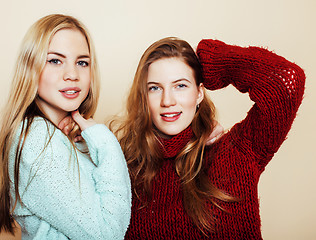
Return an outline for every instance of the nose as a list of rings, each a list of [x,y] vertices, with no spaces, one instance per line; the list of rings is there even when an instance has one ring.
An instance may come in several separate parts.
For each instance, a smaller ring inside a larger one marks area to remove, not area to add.
[[[65,68],[64,74],[64,78],[65,82],[67,80],[75,81],[78,80],[78,68],[77,70],[76,66],[71,65],[67,65]]]
[[[173,92],[171,91],[173,90],[164,90],[162,95],[161,102],[161,106],[164,107],[168,107],[172,106],[176,104],[176,100]]]

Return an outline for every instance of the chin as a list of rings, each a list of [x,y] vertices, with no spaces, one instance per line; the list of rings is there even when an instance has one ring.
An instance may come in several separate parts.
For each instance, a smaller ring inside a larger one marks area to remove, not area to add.
[[[162,137],[170,138],[182,132],[184,129],[180,130],[176,130],[164,131],[160,131],[162,135]]]
[[[72,112],[78,109],[79,109],[80,105],[76,106],[78,105],[74,106],[68,107],[65,109],[65,111],[70,112]]]

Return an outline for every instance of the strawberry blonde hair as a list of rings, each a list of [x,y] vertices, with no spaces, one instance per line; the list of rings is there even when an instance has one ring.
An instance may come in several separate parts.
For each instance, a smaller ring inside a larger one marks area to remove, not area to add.
[[[183,61],[193,70],[197,87],[203,82],[202,69],[198,59],[194,51],[187,42],[176,38],[164,38],[154,43],[145,51],[140,60],[128,98],[126,107],[127,111],[126,117],[115,131],[120,143],[126,158],[132,182],[133,191],[142,202],[141,195],[145,194],[147,200],[151,195],[151,182],[159,170],[162,160],[162,155],[157,131],[153,124],[149,110],[147,96],[148,92],[147,81],[148,69],[151,64],[159,59],[170,58],[177,58]],[[192,219],[195,224],[203,233],[214,230],[214,220],[209,208],[205,205],[207,200],[219,207],[214,198],[226,201],[230,201],[234,199],[218,189],[211,183],[209,178],[203,169],[204,163],[203,159],[206,141],[212,132],[215,122],[215,107],[206,94],[204,94],[204,98],[200,104],[191,125],[194,135],[193,139],[187,144],[177,156],[175,162],[175,169],[180,178],[183,194],[183,200],[185,209],[187,213]],[[117,121],[112,121],[110,126],[113,130],[113,124]]]

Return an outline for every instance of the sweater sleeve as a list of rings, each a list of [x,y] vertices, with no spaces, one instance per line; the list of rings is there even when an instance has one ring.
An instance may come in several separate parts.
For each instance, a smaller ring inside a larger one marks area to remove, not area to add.
[[[89,153],[94,163],[90,162],[88,158],[83,158],[87,161],[81,166],[74,156],[82,154],[73,150],[67,138],[57,129],[52,130],[52,126],[48,127],[44,121],[35,121],[32,125],[24,144],[20,166],[20,172],[19,191],[21,196],[23,209],[27,209],[26,215],[35,216],[52,229],[47,230],[47,236],[40,239],[50,239],[49,235],[55,232],[54,239],[58,236],[65,236],[70,239],[123,239],[130,220],[131,202],[130,181],[125,160],[119,144],[113,134],[103,125],[95,125],[82,132],[82,136],[86,141],[89,149]],[[86,166],[91,169],[89,174],[81,168]],[[51,131],[49,135],[45,134],[47,130]]]
[[[281,145],[290,129],[303,96],[305,80],[305,75],[303,71],[300,67],[273,53],[265,49],[257,47],[242,47],[229,45],[217,40],[202,40],[198,46],[197,52],[203,68],[204,82],[204,86],[211,90],[216,90],[227,86],[231,84],[243,93],[248,92],[251,100],[255,103],[248,113],[246,118],[240,123],[235,125],[232,130],[236,137],[237,145],[241,146],[247,144],[251,149],[262,157],[259,163],[264,167]]]

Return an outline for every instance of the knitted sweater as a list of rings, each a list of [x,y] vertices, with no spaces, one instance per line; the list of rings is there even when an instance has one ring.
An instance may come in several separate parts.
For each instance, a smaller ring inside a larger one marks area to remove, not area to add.
[[[215,216],[215,232],[204,235],[199,231],[185,211],[183,203],[183,195],[178,175],[175,170],[174,163],[175,156],[187,143],[193,135],[190,127],[171,139],[163,141],[165,151],[162,165],[152,183],[152,198],[145,207],[141,208],[142,204],[137,197],[133,195],[131,223],[124,239],[222,239],[229,240],[262,239],[260,227],[259,205],[257,185],[261,174],[266,166],[285,139],[295,117],[303,95],[305,79],[304,73],[298,66],[267,50],[256,47],[245,48],[227,45],[219,41],[209,40],[202,40],[198,46],[197,52],[203,67],[204,77],[204,86],[211,90],[219,89],[231,84],[243,93],[248,92],[250,97],[255,103],[244,120],[237,124],[216,143],[212,146],[206,149],[204,157],[204,167],[209,176],[212,183],[232,196],[242,199],[233,203],[219,202],[226,211],[225,212],[211,204],[207,204]]]
[[[130,181],[126,164],[121,148],[115,137],[104,125],[98,124],[88,128],[81,133],[87,144],[82,143],[77,146],[82,150],[89,150],[89,154],[73,149],[67,137],[50,123],[42,118],[36,117],[32,123],[24,145],[21,157],[19,188],[22,204],[18,203],[14,211],[14,217],[21,226],[23,240],[32,239],[44,240],[67,239],[123,239],[130,220],[131,196]],[[14,180],[14,166],[15,152],[18,142],[19,134],[16,134],[11,150],[9,171],[11,180]],[[11,192],[13,199],[15,199],[14,182],[11,186]],[[22,131],[22,125],[18,132]]]

